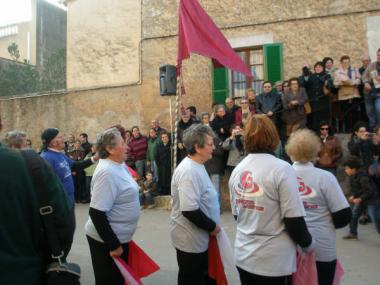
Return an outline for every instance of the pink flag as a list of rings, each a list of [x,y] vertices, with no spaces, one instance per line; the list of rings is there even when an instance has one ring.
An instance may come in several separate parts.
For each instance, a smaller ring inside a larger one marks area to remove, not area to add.
[[[177,69],[178,76],[181,71],[182,60],[190,57],[190,53],[195,53],[207,57],[212,58],[216,66],[224,66],[235,71],[242,73],[249,77],[253,77],[247,66],[235,52],[213,21],[200,5],[197,0],[180,0],[179,7],[179,21],[178,25],[179,29],[178,46]]]
[[[114,261],[118,268],[119,268],[120,272],[124,278],[125,282],[125,285],[143,285],[140,279],[134,272],[131,268],[122,258],[118,257],[113,257]]]
[[[159,266],[133,241],[130,241],[129,246],[128,260],[128,264],[120,257],[113,258],[123,277],[126,285],[143,285],[140,279],[149,275],[159,270]]]
[[[339,285],[344,274],[344,270],[339,260],[337,258],[336,267],[334,278],[333,285]]]

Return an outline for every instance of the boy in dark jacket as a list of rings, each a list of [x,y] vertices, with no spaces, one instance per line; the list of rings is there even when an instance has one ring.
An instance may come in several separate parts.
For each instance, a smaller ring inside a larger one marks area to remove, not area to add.
[[[360,217],[366,205],[370,216],[375,226],[378,233],[380,234],[380,213],[378,195],[375,185],[368,175],[367,170],[360,167],[362,167],[360,158],[349,156],[344,163],[346,173],[350,178],[350,195],[348,199],[352,206],[353,215],[350,224],[350,230],[348,235],[344,237],[344,239],[353,240],[358,240],[358,234],[357,230],[359,217]]]

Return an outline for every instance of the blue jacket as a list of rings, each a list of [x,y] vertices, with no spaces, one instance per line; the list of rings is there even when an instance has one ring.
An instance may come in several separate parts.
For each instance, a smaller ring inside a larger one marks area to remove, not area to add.
[[[41,157],[43,158],[52,166],[53,170],[59,178],[72,202],[74,202],[74,185],[71,170],[71,166],[73,165],[73,161],[63,153],[54,151],[48,149],[41,152]]]

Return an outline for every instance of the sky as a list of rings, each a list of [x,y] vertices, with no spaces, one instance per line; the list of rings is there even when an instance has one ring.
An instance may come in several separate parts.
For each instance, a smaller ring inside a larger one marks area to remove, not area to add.
[[[14,24],[22,22],[30,21],[32,16],[31,9],[31,0],[0,0],[0,27]],[[44,0],[51,3],[54,5],[58,5],[59,0]]]

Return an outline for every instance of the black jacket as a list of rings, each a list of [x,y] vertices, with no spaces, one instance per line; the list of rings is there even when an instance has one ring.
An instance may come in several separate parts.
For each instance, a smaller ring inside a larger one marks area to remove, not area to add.
[[[373,163],[375,152],[376,154],[376,145],[375,147],[370,139],[366,140],[361,140],[356,137],[353,137],[348,143],[348,149],[351,155],[358,157],[362,160],[363,165],[367,168],[369,165]]]
[[[205,167],[209,175],[216,174],[224,175],[225,165],[225,152],[222,146],[222,142],[219,138],[215,138],[214,141],[215,149],[214,149],[212,158],[205,163]]]
[[[330,75],[324,72],[318,74],[316,73],[311,74],[305,82],[305,86],[307,93],[312,109],[313,112],[317,112],[326,108],[330,108],[330,101],[329,96],[325,96],[323,92],[323,86],[325,86],[326,82],[330,80],[332,80],[331,79]]]
[[[210,125],[214,132],[216,133],[220,140],[224,141],[226,139],[230,136],[231,118],[227,115],[226,114],[223,118],[216,116],[213,121],[211,121]]]
[[[360,169],[355,175],[350,177],[350,194],[356,198],[360,198],[362,201],[362,203],[370,203],[374,198],[375,191],[375,186],[373,182],[368,175],[366,169]]]

